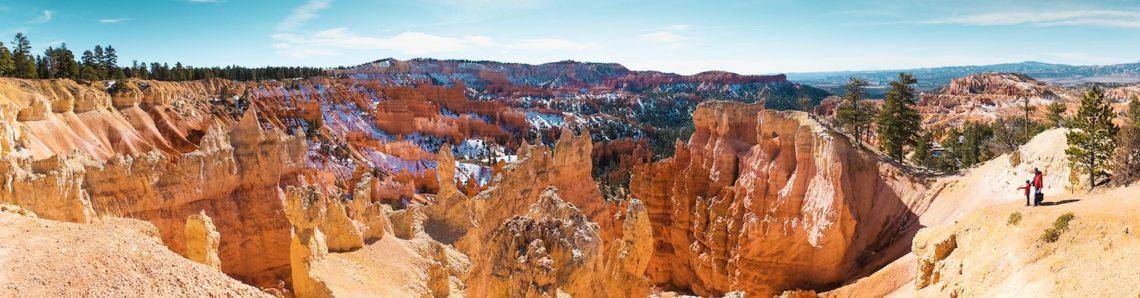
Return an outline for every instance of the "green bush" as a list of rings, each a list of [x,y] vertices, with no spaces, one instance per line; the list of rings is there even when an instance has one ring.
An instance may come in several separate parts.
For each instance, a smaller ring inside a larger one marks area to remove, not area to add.
[[[1069,228],[1069,224],[1075,217],[1074,213],[1069,212],[1058,217],[1054,222],[1052,227],[1046,229],[1041,239],[1048,243],[1052,243],[1057,241],[1062,233]]]
[[[1015,212],[1011,214],[1010,215],[1007,221],[1008,225],[1016,225],[1020,222],[1022,218],[1022,214],[1019,212]]]

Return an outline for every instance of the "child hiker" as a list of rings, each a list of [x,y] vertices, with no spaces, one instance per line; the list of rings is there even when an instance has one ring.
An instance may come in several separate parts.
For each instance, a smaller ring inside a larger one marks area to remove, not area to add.
[[[1026,206],[1030,206],[1030,202],[1031,198],[1030,196],[1032,185],[1031,187],[1031,182],[1030,180],[1026,180],[1024,186],[1020,187],[1017,188],[1020,189],[1024,189],[1024,193],[1026,200]]]

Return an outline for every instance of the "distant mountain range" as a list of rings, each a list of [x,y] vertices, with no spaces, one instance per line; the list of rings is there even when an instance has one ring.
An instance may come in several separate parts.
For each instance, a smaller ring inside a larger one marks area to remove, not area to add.
[[[1082,66],[1026,61],[1027,62],[972,66],[955,66],[893,70],[847,71],[798,73],[786,73],[788,80],[818,87],[836,93],[841,93],[842,85],[851,77],[859,77],[867,80],[874,86],[883,87],[896,78],[898,73],[903,72],[914,74],[919,82],[917,87],[921,90],[929,90],[946,85],[953,79],[977,73],[992,72],[1008,72],[1025,74],[1041,81],[1064,85],[1072,85],[1086,83],[1131,83],[1140,82],[1140,62],[1135,63],[1108,65],[1090,65]]]
[[[421,59],[401,60],[389,58],[350,67],[343,67],[329,71],[335,76],[364,80],[380,81],[391,85],[404,85],[427,81],[437,85],[448,86],[456,82],[463,82],[465,86],[478,91],[481,97],[533,97],[548,98],[624,92],[650,97],[667,97],[680,95],[700,101],[714,99],[747,102],[764,101],[767,108],[784,110],[800,108],[799,99],[806,98],[817,104],[830,94],[817,88],[788,81],[784,75],[744,75],[720,71],[707,71],[692,75],[683,75],[654,71],[632,71],[619,64],[564,61],[541,64],[508,63],[491,61]]]

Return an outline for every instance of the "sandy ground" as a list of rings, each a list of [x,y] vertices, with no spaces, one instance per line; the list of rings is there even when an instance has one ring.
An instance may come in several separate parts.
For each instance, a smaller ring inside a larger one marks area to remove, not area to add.
[[[1089,275],[1086,292],[1118,294],[1109,282],[1097,279],[1118,281],[1116,274],[1130,274],[1127,267],[1101,265],[1082,260],[1086,258],[1101,260],[1129,253],[1137,254],[1135,227],[1115,241],[1115,246],[1095,249],[1088,253],[1075,249],[1050,249],[1048,255],[1008,255],[1006,251],[1025,253],[1043,249],[1037,247],[1041,233],[1060,214],[1071,211],[1079,217],[1085,212],[1083,223],[1094,229],[1074,228],[1072,235],[1115,235],[1105,231],[1122,223],[1133,224],[1140,219],[1140,187],[1115,189],[1101,194],[1072,193],[1067,191],[1069,169],[1064,152],[1066,130],[1054,129],[1042,133],[1021,148],[1018,159],[1008,154],[1000,156],[961,174],[939,178],[928,197],[929,205],[921,210],[920,222],[924,228],[922,234],[959,228],[969,234],[987,235],[967,237],[979,243],[975,246],[989,247],[989,252],[975,252],[967,248],[960,254],[967,264],[992,263],[991,271],[1018,270],[1019,274],[1008,276],[997,274],[972,274],[998,280],[1010,280],[1010,284],[1042,286],[1037,290],[1031,291],[1027,289],[966,279],[964,286],[980,291],[967,293],[985,296],[1036,293],[1047,295],[1060,295],[1082,292],[1046,290],[1056,288],[1052,286],[1045,287],[1044,282],[1063,280],[1054,278],[1067,276],[1057,272],[1062,268],[1076,266],[1105,273],[1110,275]],[[888,296],[949,296],[948,292],[915,292],[914,285],[917,263],[916,255],[908,254],[870,275],[826,294],[845,297]],[[1023,193],[1016,188],[1029,179],[1034,166],[1044,172],[1046,200],[1053,206],[1026,207]],[[1004,229],[1009,213],[1021,212],[1025,220],[1015,229]],[[1122,265],[1140,269],[1140,259],[1134,257],[1118,260]],[[1037,259],[1054,260],[1047,267]],[[978,221],[975,226],[962,226],[970,220]],[[1022,279],[1014,282],[1011,276]]]
[[[1006,203],[984,208],[950,224],[926,229],[914,241],[929,241],[955,234],[959,246],[947,258],[949,266],[959,265],[961,273],[950,272],[942,277],[942,282],[916,291],[914,280],[917,264],[916,255],[908,254],[870,276],[826,294],[830,296],[849,297],[883,296],[894,297],[947,297],[953,292],[966,297],[982,296],[1045,297],[1137,297],[1140,293],[1140,185],[1097,194],[1065,194],[1046,201],[1046,206],[1026,207],[1023,202]],[[1051,226],[1058,216],[1071,212],[1077,217],[1056,243],[1047,243],[1040,239],[1045,229]],[[1022,215],[1022,220],[1016,225],[1007,224],[1008,218],[1015,212]]]
[[[1140,186],[1116,189],[1103,194],[1058,196],[1051,206],[1029,207],[1016,203],[1004,204],[979,211],[952,225],[939,227],[920,233],[916,242],[956,234],[958,246],[945,260],[949,266],[958,265],[958,274],[951,272],[943,277],[941,283],[918,291],[919,296],[944,296],[954,292],[962,296],[1100,297],[1138,297],[1140,293]],[[1076,217],[1055,243],[1048,243],[1040,238],[1060,215],[1070,212]],[[1023,218],[1019,224],[1008,224],[1007,219],[1014,213],[1020,213]]]
[[[1070,171],[1064,150],[1067,146],[1064,129],[1052,129],[1042,133],[1020,148],[1016,165],[1011,153],[996,157],[959,175],[944,177],[936,181],[929,198],[930,206],[921,212],[920,221],[922,225],[927,227],[945,224],[962,217],[982,207],[1011,202],[1020,202],[1024,205],[1024,192],[1017,188],[1033,177],[1032,170],[1038,167],[1043,173],[1044,191],[1051,200],[1053,196],[1066,193]]]
[[[420,257],[412,247],[420,244],[415,240],[405,240],[386,234],[383,238],[358,250],[345,253],[332,253],[314,266],[317,276],[324,280],[337,297],[414,297],[430,295],[426,287],[428,278],[428,260]]]
[[[91,224],[76,224],[38,219],[0,212],[0,297],[171,297],[268,296],[257,289],[230,278],[221,272],[183,258],[166,248],[158,237],[158,230],[146,222],[127,219],[107,219]]]

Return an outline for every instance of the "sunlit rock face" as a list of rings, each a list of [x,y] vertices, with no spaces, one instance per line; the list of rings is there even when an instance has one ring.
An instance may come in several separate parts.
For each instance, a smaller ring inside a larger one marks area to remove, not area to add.
[[[296,174],[304,164],[306,148],[304,138],[261,123],[256,109],[248,109],[231,119],[210,113],[210,100],[223,88],[237,88],[237,83],[215,80],[178,83],[143,81],[128,81],[104,91],[102,86],[81,85],[69,80],[37,81],[2,79],[0,85],[0,111],[11,114],[24,114],[28,117],[5,118],[4,129],[10,132],[0,142],[7,144],[1,174],[10,181],[0,194],[0,198],[35,211],[48,219],[86,223],[98,216],[119,216],[147,220],[159,228],[164,243],[177,253],[187,254],[186,219],[201,212],[210,218],[221,238],[217,253],[224,273],[250,283],[270,286],[288,276],[289,224],[280,213],[283,209],[281,185]],[[44,111],[36,110],[36,106],[57,106]]]
[[[552,151],[542,146],[524,145],[517,163],[508,164],[487,189],[472,197],[459,193],[453,182],[441,181],[435,204],[425,210],[424,231],[440,242],[453,243],[457,249],[470,257],[472,267],[463,277],[467,294],[474,296],[523,296],[567,294],[588,296],[603,293],[619,296],[647,294],[651,286],[643,276],[649,261],[650,244],[648,215],[640,201],[621,203],[604,202],[597,185],[590,176],[592,144],[588,134],[576,135],[565,129]],[[453,159],[449,151],[442,151],[437,159],[445,164]],[[440,166],[441,175],[447,176],[455,167]]]
[[[915,218],[907,202],[915,202],[926,187],[895,166],[864,150],[855,148],[846,138],[825,128],[804,113],[763,110],[760,106],[729,102],[705,102],[694,113],[696,131],[687,143],[678,143],[675,157],[635,167],[631,189],[633,196],[645,202],[652,227],[654,250],[647,274],[654,283],[662,287],[691,291],[700,295],[719,295],[733,291],[745,291],[750,295],[769,296],[791,289],[823,288],[846,279],[863,267],[896,257],[906,251],[884,251],[915,227]]]
[[[1074,106],[1069,108],[1074,109],[1079,97],[1079,92],[1038,81],[1026,75],[1014,73],[980,73],[951,80],[950,84],[921,96],[917,104],[917,108],[923,117],[923,124],[928,127],[957,127],[968,121],[991,122],[1001,117],[1012,116],[1020,116],[1024,114],[1023,108],[1027,104],[1040,110],[1044,110],[1044,106],[1056,102]],[[1036,112],[1029,115],[1034,118],[1043,118],[1047,113]]]
[[[505,68],[478,74],[478,85],[467,86],[461,78],[450,82],[362,80],[349,77],[240,82],[215,79],[183,82],[136,80],[79,83],[68,80],[0,80],[0,203],[14,205],[49,220],[87,223],[114,216],[150,221],[167,248],[253,286],[316,295],[345,290],[343,279],[318,279],[337,272],[321,261],[342,262],[368,253],[379,240],[416,251],[415,264],[431,264],[424,270],[430,292],[479,296],[504,294],[589,295],[602,291],[608,296],[646,296],[653,285],[646,276],[655,252],[650,202],[626,199],[624,191],[607,203],[592,176],[596,147],[609,152],[635,152],[634,140],[649,130],[631,114],[600,114],[599,110],[638,108],[637,115],[654,115],[659,109],[686,115],[703,98],[721,94],[754,101],[781,88],[801,88],[779,76],[746,76],[717,72],[687,76],[650,72],[630,72],[619,65],[567,62],[531,67]],[[285,203],[298,199],[301,189],[320,195],[321,217],[301,217]],[[529,273],[534,279],[501,278],[503,272]],[[444,73],[467,79],[467,72],[438,70]],[[628,173],[635,159],[625,159],[622,173]],[[535,262],[513,265],[519,257]],[[670,95],[650,98],[642,93]]]

